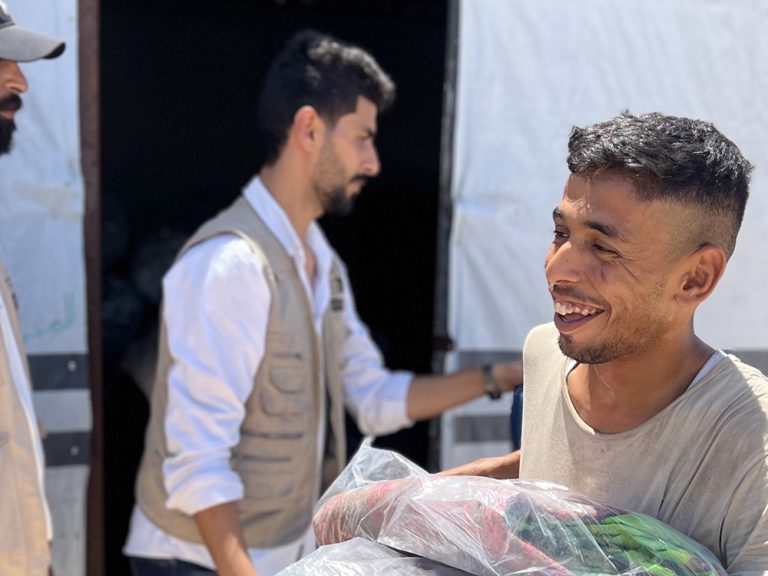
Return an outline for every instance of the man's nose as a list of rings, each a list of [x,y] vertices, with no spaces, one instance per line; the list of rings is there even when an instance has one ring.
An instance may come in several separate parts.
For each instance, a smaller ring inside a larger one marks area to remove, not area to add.
[[[18,63],[11,61],[4,61],[3,64],[6,68],[6,76],[4,88],[8,91],[17,94],[21,94],[27,92],[28,88],[28,83],[26,78],[19,67]]]
[[[567,241],[562,244],[551,246],[545,261],[545,271],[547,280],[550,285],[560,283],[574,283],[578,281],[584,269],[585,263],[582,259],[579,251],[571,242]]]
[[[363,173],[369,176],[376,176],[380,171],[380,162],[376,146],[372,144],[366,150],[362,165],[362,169]]]

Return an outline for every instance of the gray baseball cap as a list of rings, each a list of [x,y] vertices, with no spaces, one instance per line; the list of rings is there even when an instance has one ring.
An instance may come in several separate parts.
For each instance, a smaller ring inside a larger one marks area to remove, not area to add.
[[[55,58],[62,54],[65,48],[65,43],[60,40],[54,38],[16,24],[10,14],[4,2],[0,0],[0,59],[18,62],[28,62],[45,58],[50,59]]]

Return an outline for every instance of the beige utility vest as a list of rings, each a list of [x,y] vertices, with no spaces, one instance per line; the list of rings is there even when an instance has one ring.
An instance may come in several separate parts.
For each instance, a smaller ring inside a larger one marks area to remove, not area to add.
[[[50,562],[49,545],[47,540],[44,502],[38,481],[38,466],[35,456],[31,427],[37,426],[37,422],[29,422],[16,389],[8,359],[8,347],[0,331],[0,574],[4,576],[38,576],[47,575]],[[10,320],[17,346],[25,368],[29,374],[17,317],[15,303],[9,277],[4,267],[0,263],[0,295]]]
[[[343,317],[345,302],[342,278],[337,261],[333,263],[330,280],[330,303],[323,322],[323,339],[318,338],[309,301],[293,260],[246,200],[241,198],[200,228],[181,250],[179,257],[193,245],[220,234],[237,235],[246,241],[261,264],[271,292],[271,300],[264,357],[255,376],[253,390],[245,405],[246,415],[240,430],[240,442],[232,449],[231,466],[240,476],[244,485],[244,498],[237,504],[246,542],[249,548],[270,548],[297,540],[309,527],[316,494],[321,482],[318,449],[318,428],[327,390],[330,445],[334,446],[336,474],[344,467],[346,456],[342,378],[343,359],[342,346],[347,330]],[[167,378],[172,362],[168,349],[166,329],[162,323],[158,364],[144,454],[137,479],[137,501],[143,513],[156,525],[173,536],[197,543],[202,540],[193,518],[164,506],[168,496],[163,482],[162,465],[169,453],[164,433],[164,420],[167,404]]]

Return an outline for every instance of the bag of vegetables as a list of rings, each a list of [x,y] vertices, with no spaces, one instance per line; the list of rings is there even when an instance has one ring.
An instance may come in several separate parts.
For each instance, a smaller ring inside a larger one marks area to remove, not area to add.
[[[561,486],[542,482],[505,481],[479,477],[431,475],[400,455],[364,444],[340,476],[323,496],[315,511],[313,522],[319,545],[335,544],[358,537],[374,541],[398,551],[435,561],[480,576],[523,574],[613,576],[705,576],[726,575],[725,570],[710,551],[671,527],[649,516],[603,505]]]

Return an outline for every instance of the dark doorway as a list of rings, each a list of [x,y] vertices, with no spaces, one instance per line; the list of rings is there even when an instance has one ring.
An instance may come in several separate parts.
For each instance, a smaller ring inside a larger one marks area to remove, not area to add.
[[[292,32],[311,26],[368,48],[398,83],[398,101],[379,121],[378,145],[383,167],[381,176],[369,184],[351,216],[321,222],[331,241],[348,266],[359,313],[380,346],[388,367],[424,373],[431,370],[438,187],[447,12],[447,1],[367,0],[102,0],[101,5],[102,75],[103,305],[106,561],[109,576],[129,574],[121,552],[133,499],[134,474],[141,452],[148,407],[141,390],[151,371],[145,359],[154,345],[160,279],[181,241],[204,220],[229,203],[259,167],[261,155],[253,106],[265,67]],[[429,447],[427,422],[377,441],[426,466]]]

